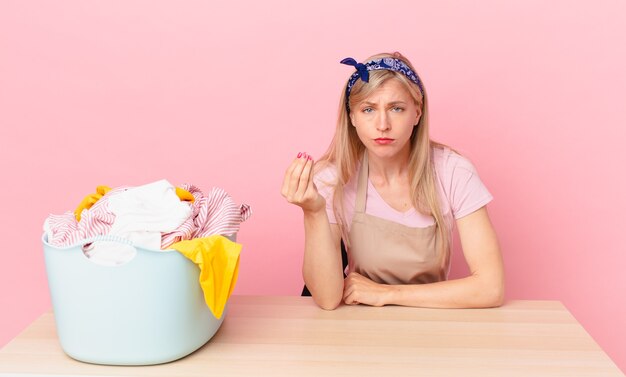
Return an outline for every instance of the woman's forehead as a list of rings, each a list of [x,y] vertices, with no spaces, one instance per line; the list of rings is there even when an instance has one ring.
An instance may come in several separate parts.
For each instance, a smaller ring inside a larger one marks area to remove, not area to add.
[[[400,101],[405,102],[412,102],[412,98],[404,84],[395,79],[387,80],[363,99],[362,102],[371,102],[375,103],[382,102],[396,102]]]

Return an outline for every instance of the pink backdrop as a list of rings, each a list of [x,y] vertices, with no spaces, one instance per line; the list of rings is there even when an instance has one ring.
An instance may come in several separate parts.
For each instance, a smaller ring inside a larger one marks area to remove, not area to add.
[[[47,215],[71,209],[97,185],[144,184],[163,177],[175,184],[190,182],[206,189],[214,185],[224,187],[237,201],[250,204],[255,212],[238,236],[244,247],[237,293],[298,295],[301,288],[302,231],[300,211],[283,201],[278,191],[285,168],[299,150],[320,156],[332,136],[340,90],[352,69],[337,62],[348,55],[360,60],[375,52],[400,50],[415,63],[429,91],[434,137],[459,149],[473,161],[496,199],[489,207],[505,255],[508,299],[549,299],[562,301],[621,368],[626,371],[626,327],[624,217],[626,211],[623,146],[626,137],[626,26],[624,1],[476,1],[430,1],[398,0],[385,7],[380,1],[304,2],[269,0],[261,2],[73,1],[39,2],[14,0],[0,2],[0,133],[2,262],[0,266],[0,347],[50,307],[40,239],[42,221]],[[464,273],[465,267],[457,250],[454,277]]]

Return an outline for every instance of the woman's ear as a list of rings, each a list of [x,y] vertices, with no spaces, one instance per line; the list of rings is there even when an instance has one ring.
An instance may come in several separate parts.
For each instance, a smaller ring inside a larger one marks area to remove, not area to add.
[[[349,112],[349,115],[351,123],[353,127],[357,127],[355,125],[354,113],[353,112]]]
[[[418,125],[422,114],[421,113],[421,109],[419,108],[417,108],[417,110],[414,126],[417,126]]]

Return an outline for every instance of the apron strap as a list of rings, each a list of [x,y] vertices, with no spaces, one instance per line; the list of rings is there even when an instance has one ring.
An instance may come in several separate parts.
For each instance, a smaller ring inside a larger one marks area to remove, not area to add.
[[[362,162],[360,167],[358,179],[357,184],[357,188],[355,208],[355,213],[365,213],[365,208],[367,192],[368,184],[368,175],[369,171],[367,155],[367,151],[365,151],[363,155]]]

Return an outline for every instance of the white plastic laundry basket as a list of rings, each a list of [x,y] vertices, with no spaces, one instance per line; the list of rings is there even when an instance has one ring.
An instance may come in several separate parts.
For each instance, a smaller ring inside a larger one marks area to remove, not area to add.
[[[94,263],[84,255],[81,245],[64,248],[50,246],[44,233],[43,242],[46,268],[58,335],[63,350],[74,359],[90,363],[116,365],[146,365],[164,363],[184,357],[204,345],[218,330],[225,316],[216,319],[207,306],[199,282],[199,267],[176,251],[149,250],[137,247],[135,255],[129,262],[118,266],[103,266]]]

